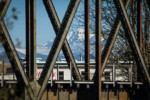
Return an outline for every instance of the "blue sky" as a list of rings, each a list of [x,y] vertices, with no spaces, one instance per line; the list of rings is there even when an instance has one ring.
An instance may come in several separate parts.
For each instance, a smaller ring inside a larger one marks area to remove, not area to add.
[[[52,26],[48,17],[48,15],[43,4],[42,0],[36,0],[36,20],[37,18],[36,22],[37,26],[36,32],[37,36],[37,44],[41,44],[47,42],[45,41],[49,41],[55,37],[55,34],[53,30]],[[18,38],[21,40],[22,47],[25,47],[25,30],[26,32],[25,27],[25,0],[12,0],[10,5],[6,14],[6,16],[9,16],[12,7],[16,7],[18,12],[19,12],[18,19],[14,24],[13,29],[9,30],[9,32],[11,36],[14,43],[15,43],[15,39]],[[55,6],[58,16],[60,20],[60,22],[63,18],[65,12],[70,0],[53,0],[53,2]]]

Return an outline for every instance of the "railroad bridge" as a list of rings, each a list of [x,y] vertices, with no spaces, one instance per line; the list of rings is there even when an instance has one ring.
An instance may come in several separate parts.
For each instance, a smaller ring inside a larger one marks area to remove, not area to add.
[[[28,100],[130,100],[150,100],[150,87],[149,62],[148,58],[150,54],[147,48],[150,42],[150,36],[149,23],[150,19],[149,15],[150,9],[150,0],[137,0],[133,3],[134,0],[92,0],[84,0],[84,16],[85,38],[85,44],[84,42],[85,49],[84,76],[83,79],[76,61],[75,60],[71,49],[66,38],[69,29],[75,16],[77,10],[81,0],[70,0],[69,4],[61,24],[60,22],[57,13],[53,4],[52,0],[42,0],[56,35],[54,42],[46,60],[44,64],[43,69],[39,78],[37,80],[36,73],[37,68],[36,61],[36,0],[25,0],[26,14],[26,64],[26,68],[21,61],[17,53],[4,21],[4,17],[11,2],[11,0],[0,0],[0,40],[10,62],[12,68],[15,75],[13,79],[5,79],[6,75],[2,70],[1,79],[1,92],[7,88],[13,90],[9,94],[7,99],[11,99],[15,97],[12,92],[13,91],[22,98]],[[115,64],[117,63],[115,61],[111,61],[111,53],[114,52],[113,48],[117,39],[120,34],[119,30],[123,30],[125,38],[131,52],[128,56],[132,56],[132,59],[128,59],[126,63],[122,64],[122,63]],[[107,36],[105,45],[102,48],[101,41],[103,34],[103,29],[102,24],[105,24],[102,20],[103,12],[102,3],[112,2],[114,6],[116,13],[113,24],[112,24],[110,32]],[[61,80],[57,79],[55,80],[49,78],[55,67],[56,61],[59,54],[60,50],[62,50],[64,54],[70,74],[70,80]],[[95,16],[93,20],[95,20],[94,28],[95,32],[95,63],[94,67],[95,71],[91,79],[90,73],[91,69],[90,60],[90,21],[91,21],[90,17],[91,9],[90,4],[92,1],[94,2],[95,12],[94,11]],[[117,80],[117,75],[119,70],[124,70],[124,73],[126,73],[125,77],[129,77],[125,80]],[[135,18],[134,23],[131,23],[131,16],[136,14]],[[1,62],[1,67],[4,68],[4,62]],[[109,69],[109,73],[105,73],[107,69]],[[129,8],[134,8],[130,12]],[[107,66],[109,62],[112,66]],[[146,15],[144,20],[143,15]],[[118,71],[118,66],[120,66]],[[146,51],[146,55],[144,54]]]

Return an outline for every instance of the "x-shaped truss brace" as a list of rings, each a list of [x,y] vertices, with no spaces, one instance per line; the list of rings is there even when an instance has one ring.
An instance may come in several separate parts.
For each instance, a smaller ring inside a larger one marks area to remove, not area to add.
[[[57,16],[53,17],[54,16],[50,16],[50,18],[54,18],[53,20],[57,22],[55,25],[53,22],[53,26],[57,35],[55,39],[54,43],[46,61],[45,65],[40,78],[39,81],[38,81],[41,86],[40,90],[38,91],[39,93],[37,97],[37,100],[41,100],[40,99],[44,91],[46,86],[55,63],[58,55],[62,46],[63,46],[63,51],[68,61],[71,60],[72,64],[73,64],[74,68],[79,80],[81,79],[81,77],[77,68],[72,54],[66,39],[65,41],[65,39],[70,26],[73,19],[76,11],[80,2],[80,0],[71,0],[62,22],[61,26]],[[10,0],[6,0],[6,2],[1,2],[1,4],[4,3],[3,9],[1,5],[1,7],[0,12],[1,10],[0,17],[0,41],[1,41],[4,48],[9,59],[13,69],[15,73],[18,80],[19,81],[23,81],[31,98],[32,99],[36,98],[35,97],[34,93],[31,87],[27,77],[24,71],[22,63],[20,61],[16,51],[13,43],[10,37],[3,20],[5,14],[10,3]],[[54,8],[50,0],[49,3],[52,10],[54,10]],[[55,11],[50,14],[56,15],[56,13]],[[55,29],[56,26],[59,29]],[[63,45],[64,44],[64,47]]]
[[[106,65],[111,52],[115,42],[118,34],[119,32],[119,30],[121,26],[121,22],[119,18],[119,15],[117,15],[115,19],[114,23],[111,30],[109,34],[109,36],[107,40],[103,50],[102,53],[102,65],[101,74],[102,74],[104,70]],[[129,5],[130,1],[131,0],[128,0],[125,5],[126,10],[127,9]],[[95,73],[93,78],[94,80],[95,77]]]
[[[55,9],[53,5],[52,0],[43,0],[43,2],[47,11],[53,27],[56,34],[57,36],[59,34],[60,28],[61,24],[60,26],[60,22]],[[81,76],[78,69],[72,53],[68,43],[67,40],[66,38],[64,41],[64,45],[62,46],[62,50],[66,59],[68,63],[69,66],[69,64],[70,60],[74,68],[72,69],[74,73],[75,70],[75,74],[73,75],[74,79],[76,79],[81,80]]]
[[[44,91],[46,86],[49,79],[49,77],[51,73],[55,63],[58,55],[64,43],[68,31],[72,21],[74,17],[76,11],[80,2],[80,0],[71,0],[68,7],[64,17],[61,26],[60,24],[60,29],[58,29],[58,33],[54,41],[54,44],[53,44],[50,52],[47,59],[40,77],[38,82],[41,86],[39,91],[37,99],[40,100],[41,97]]]
[[[150,79],[149,74],[147,70],[146,66],[141,53],[137,42],[135,38],[133,29],[132,28],[130,23],[129,18],[125,9],[124,4],[123,6],[123,1],[121,0],[114,0],[114,3],[117,9],[118,14],[120,15],[120,20],[121,18],[122,23],[125,33],[126,36],[129,42],[129,45],[132,51],[132,52],[134,55],[136,59],[135,58],[137,65],[138,63],[139,68],[140,66],[142,70],[141,69],[141,73],[143,69],[144,75],[146,77],[146,81],[147,81],[149,85],[150,83]]]
[[[17,78],[18,82],[22,82],[20,83],[24,82],[22,83],[25,84],[27,90],[32,100],[34,98],[34,94],[29,82],[27,77],[24,71],[23,66],[19,59],[19,58],[15,49],[15,47],[12,41],[4,22],[4,17],[8,8],[9,4],[10,4],[11,0],[6,0],[5,2],[3,1],[0,2],[1,6],[0,11],[0,40],[5,50],[9,60],[14,71]]]
[[[121,25],[121,21],[120,22],[119,16],[118,14],[115,20],[115,22],[113,26],[107,41],[104,49],[102,55],[102,74],[104,70],[108,59],[112,50],[112,48],[116,39],[118,33]],[[136,49],[135,51],[137,51],[139,56],[138,56],[141,62],[143,67],[142,69],[144,70],[144,74],[145,74],[149,83],[150,83],[150,80],[149,75],[146,68],[143,58],[141,55],[141,53],[137,44],[137,42],[134,35],[133,31],[130,26],[131,26],[130,23],[129,23],[128,24],[128,28],[130,28],[130,33],[132,38],[131,38],[132,40],[128,40],[130,41],[134,40],[132,41],[135,43],[131,45],[133,45],[135,45]],[[129,22],[129,20],[125,10],[125,8],[126,10],[130,2],[130,0],[127,1],[125,7],[124,6],[121,0],[120,1],[120,2],[122,5],[122,9],[124,10],[124,14],[126,17],[126,21],[123,21],[122,23],[126,23],[127,20]],[[132,48],[131,46],[130,44],[131,49]],[[132,51],[134,49],[133,47]],[[114,2],[116,2],[115,0]]]
[[[106,44],[102,53],[102,74],[104,70],[109,57],[115,42],[118,34],[119,32],[119,30],[121,26],[121,22],[119,18],[119,15],[117,15],[114,22],[113,26],[111,30],[108,38]],[[125,5],[125,9],[127,9],[129,5],[130,1],[131,0],[127,0],[126,4]]]

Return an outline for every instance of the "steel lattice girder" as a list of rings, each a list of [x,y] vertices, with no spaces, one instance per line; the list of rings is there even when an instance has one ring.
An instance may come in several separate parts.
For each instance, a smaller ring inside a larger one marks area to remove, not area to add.
[[[119,32],[119,30],[121,26],[121,22],[119,18],[119,15],[117,15],[115,19],[114,23],[109,34],[109,36],[104,47],[103,51],[102,52],[102,57],[101,55],[102,59],[102,68],[101,72],[102,74],[104,70],[106,65],[111,52],[114,45],[116,39]],[[128,0],[125,5],[126,10],[127,9],[129,5],[130,1],[131,0]],[[96,75],[94,75],[93,80],[95,76]]]
[[[142,42],[143,38],[142,40],[142,0],[137,0],[137,40],[140,50],[142,50],[142,44],[143,46]]]
[[[90,0],[85,0],[84,3],[84,8],[85,12],[84,16],[84,20],[85,26],[84,24],[85,30],[85,46],[84,44],[85,48],[84,46],[85,50],[85,80],[90,80],[90,37],[89,39],[90,35]]]
[[[49,79],[49,77],[51,73],[55,63],[58,55],[61,49],[65,39],[70,26],[73,19],[76,11],[80,2],[80,0],[71,0],[68,7],[64,17],[62,23],[60,27],[59,33],[56,37],[54,41],[54,43],[50,52],[47,59],[45,64],[44,67],[44,68],[39,79],[39,81],[38,81],[41,86],[37,99],[40,100],[41,97],[44,91],[46,86]]]
[[[114,3],[117,9],[117,11],[120,16],[122,23],[125,33],[126,36],[129,42],[129,45],[135,58],[137,65],[137,66],[141,67],[142,70],[140,71],[142,72],[143,69],[144,75],[145,77],[143,77],[144,79],[146,76],[146,81],[150,84],[150,79],[146,66],[139,48],[137,42],[135,38],[134,31],[132,29],[128,16],[125,10],[125,8],[123,4],[122,0],[114,0]]]
[[[47,11],[53,27],[56,34],[57,36],[59,33],[60,27],[61,25],[58,17],[56,11],[52,2],[52,0],[43,0],[43,2]],[[62,50],[66,59],[69,65],[70,62],[70,60],[73,66],[73,67],[72,71],[76,73],[73,75],[74,80],[75,79],[81,80],[81,76],[78,69],[72,53],[69,45],[67,41],[67,38],[66,40],[65,38],[64,43],[62,47]]]
[[[101,59],[101,53],[102,49],[101,40],[101,0],[96,0],[95,5],[96,5],[95,8],[96,9],[95,12],[96,17],[95,22],[95,26],[96,34],[95,38],[96,42],[95,46],[96,50],[95,48],[96,55],[96,59],[95,74],[94,83],[95,87],[94,87],[96,91],[96,92],[95,96],[97,100],[100,100],[101,98],[101,92],[102,90],[101,85],[102,87],[101,83],[102,85],[101,78],[102,80],[101,75],[102,77],[101,70],[101,64],[102,66]]]
[[[36,0],[25,0],[26,2],[25,1],[26,5],[26,71],[28,78],[29,76],[30,81],[34,81],[32,80],[36,81],[36,74],[33,73],[36,73],[36,49],[35,50],[36,44],[36,19],[35,8],[36,8],[35,6]]]
[[[11,1],[12,0],[6,0],[5,4],[4,2],[4,7],[2,8],[2,12],[0,16],[0,40],[5,50],[9,60],[14,71],[17,78],[18,82],[24,83],[26,87],[28,92],[30,94],[31,100],[34,96],[34,94],[29,82],[27,77],[24,71],[22,63],[20,61],[16,51],[13,43],[10,37],[6,27],[3,20],[8,7]]]
[[[104,71],[105,67],[111,52],[115,42],[118,34],[121,26],[121,22],[119,18],[119,15],[117,15],[115,19],[114,23],[109,34],[109,36],[107,40],[103,50],[102,53],[102,73]],[[127,9],[129,5],[130,1],[131,0],[128,0],[125,5],[125,9]]]

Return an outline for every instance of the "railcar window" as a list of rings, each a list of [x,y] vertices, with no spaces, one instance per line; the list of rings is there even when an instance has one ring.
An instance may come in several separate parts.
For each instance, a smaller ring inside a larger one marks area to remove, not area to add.
[[[59,80],[64,80],[64,72],[63,71],[59,71]]]
[[[105,72],[105,79],[106,81],[110,81],[110,72]]]
[[[85,80],[85,72],[83,71],[82,70],[81,75],[82,80]]]

